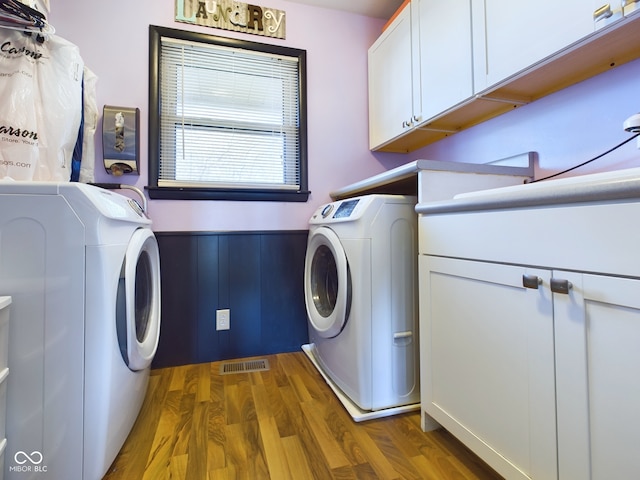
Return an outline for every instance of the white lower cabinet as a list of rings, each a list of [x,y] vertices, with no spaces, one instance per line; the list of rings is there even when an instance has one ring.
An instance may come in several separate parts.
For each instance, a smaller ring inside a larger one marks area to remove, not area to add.
[[[422,255],[420,259],[421,285],[420,303],[422,351],[421,373],[423,410],[459,438],[502,475],[508,478],[557,478],[553,323],[551,297],[547,289],[532,290],[522,286],[522,275],[533,275],[548,280],[551,272],[534,270],[515,266],[433,257]]]
[[[640,280],[636,279],[454,258],[420,255],[421,375],[423,414],[430,416],[456,436],[507,479],[583,479],[640,478],[640,457],[636,452],[640,438]]]
[[[640,441],[640,285],[640,280],[569,272],[553,272],[556,278],[570,281],[572,285],[568,295],[553,294],[556,347],[556,373],[559,475],[560,479],[640,479],[640,457],[637,452]]]

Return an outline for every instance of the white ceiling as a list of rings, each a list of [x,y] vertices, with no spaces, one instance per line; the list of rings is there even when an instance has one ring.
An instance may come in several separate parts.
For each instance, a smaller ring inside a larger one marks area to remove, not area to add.
[[[349,12],[356,13],[376,18],[389,19],[396,10],[402,4],[403,0],[288,0],[292,2],[321,7],[330,9],[341,10]]]

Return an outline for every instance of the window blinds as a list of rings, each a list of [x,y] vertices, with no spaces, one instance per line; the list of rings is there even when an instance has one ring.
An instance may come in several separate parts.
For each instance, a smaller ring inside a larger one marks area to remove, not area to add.
[[[299,58],[163,37],[161,41],[160,70],[160,159],[158,185],[242,189],[300,189],[300,153]]]

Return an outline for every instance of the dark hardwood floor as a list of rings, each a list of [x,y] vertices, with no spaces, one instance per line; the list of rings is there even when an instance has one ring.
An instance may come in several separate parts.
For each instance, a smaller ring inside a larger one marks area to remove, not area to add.
[[[270,371],[219,375],[220,362],[191,365],[153,370],[141,413],[132,431],[106,476],[105,480],[169,479],[207,480],[228,479],[317,480],[340,479],[473,479],[492,480],[502,478],[446,431],[421,432],[419,412],[410,413],[356,423],[351,418],[303,352],[264,356],[270,361]]]

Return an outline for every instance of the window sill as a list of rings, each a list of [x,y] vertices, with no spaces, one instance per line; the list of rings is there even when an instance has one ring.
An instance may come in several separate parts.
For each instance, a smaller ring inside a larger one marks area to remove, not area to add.
[[[267,190],[217,189],[189,187],[155,187],[149,186],[145,189],[149,192],[149,199],[182,200],[217,200],[240,201],[263,201],[286,202],[306,202],[310,194],[310,191]]]

